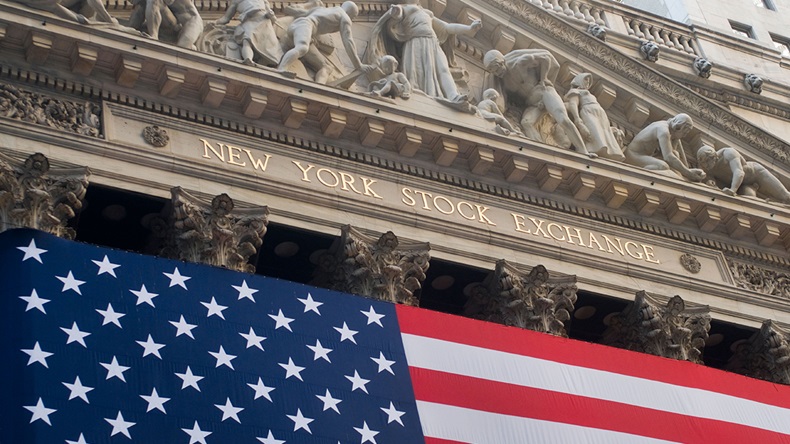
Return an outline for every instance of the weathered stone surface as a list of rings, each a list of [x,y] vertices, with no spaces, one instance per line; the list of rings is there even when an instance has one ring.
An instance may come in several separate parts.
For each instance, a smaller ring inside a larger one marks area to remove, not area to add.
[[[761,329],[756,332],[747,340],[737,346],[727,365],[728,370],[748,376],[782,384],[790,384],[790,333],[783,329],[771,320],[765,320],[762,325]]]
[[[733,261],[728,261],[735,283],[738,287],[764,294],[776,296],[790,300],[790,273],[763,268],[750,264]]]
[[[76,232],[71,228],[66,226],[67,221],[72,218],[83,206],[83,200],[87,189],[90,172],[87,167],[55,170],[50,170],[49,160],[43,154],[37,153],[30,156],[22,163],[0,153],[0,232],[14,228],[25,227],[37,229],[68,239],[74,239]]]
[[[576,276],[558,277],[550,277],[549,272],[540,264],[526,274],[504,260],[497,261],[495,270],[481,283],[472,288],[471,295],[464,308],[464,315],[470,317],[565,337],[568,335],[565,324],[569,319],[577,298]]]
[[[100,114],[100,107],[92,102],[79,103],[55,99],[42,94],[22,90],[11,84],[0,83],[0,117],[53,128],[64,131],[95,137],[99,137],[102,133]]]
[[[638,291],[636,295],[635,301],[627,306],[623,311],[612,316],[608,327],[603,336],[603,341],[608,345],[674,359],[689,361],[702,364],[702,353],[710,326],[710,311],[708,306],[691,308],[686,308],[683,299],[679,296],[672,297],[665,306],[644,291]]]
[[[249,263],[249,258],[257,253],[267,229],[269,211],[267,207],[248,209],[236,209],[232,200],[227,194],[218,195],[210,202],[204,202],[178,187],[172,189],[172,206],[167,229],[163,231],[161,225],[157,231],[166,238],[159,255],[170,258],[219,266],[239,271],[254,272],[256,265]]]
[[[388,232],[377,238],[365,234],[347,224],[341,230],[341,236],[326,253],[320,257],[315,276],[311,284],[340,291],[356,294],[379,300],[416,306],[420,303],[414,292],[420,289],[429,265],[430,244],[419,242],[401,242],[392,232]]]

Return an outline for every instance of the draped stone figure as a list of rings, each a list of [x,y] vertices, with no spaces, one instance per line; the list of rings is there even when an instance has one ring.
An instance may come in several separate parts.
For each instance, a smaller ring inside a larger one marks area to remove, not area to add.
[[[469,25],[448,23],[435,17],[432,12],[419,5],[419,0],[408,0],[405,4],[392,6],[378,21],[372,31],[370,43],[363,58],[366,63],[373,64],[384,55],[390,54],[399,59],[401,69],[414,88],[419,90],[445,104],[456,105],[468,111],[467,95],[459,93],[450,69],[447,52],[451,53],[455,35],[465,35],[474,36],[483,25],[477,19]]]
[[[265,65],[273,66],[278,64],[283,54],[282,49],[275,33],[274,25],[277,19],[267,0],[231,0],[223,17],[214,22],[215,25],[224,25],[230,22],[234,15],[238,14],[240,23],[234,30],[233,38],[236,44],[240,45],[241,57],[243,64],[254,65],[254,59],[257,55],[258,62]]]
[[[523,107],[521,122],[524,133],[528,138],[539,141],[544,141],[536,127],[536,123],[547,113],[553,118],[557,125],[565,134],[577,151],[590,157],[597,157],[597,155],[589,152],[578,130],[569,117],[564,102],[553,86],[559,71],[559,64],[556,59],[549,51],[541,49],[522,49],[503,54],[496,50],[491,50],[486,53],[483,60],[485,69],[494,76],[494,82],[497,89],[506,95],[506,102]]]
[[[699,169],[689,168],[682,145],[681,139],[687,135],[694,125],[692,120],[687,114],[678,114],[670,119],[651,123],[637,134],[628,146],[625,152],[627,163],[650,170],[678,174],[691,181],[702,181],[705,177],[705,172]],[[661,159],[653,156],[660,153]]]
[[[698,150],[697,155],[699,166],[714,180],[726,186],[721,190],[730,195],[742,195],[752,197],[758,197],[758,192],[770,200],[777,201],[786,204],[790,204],[790,192],[779,179],[761,164],[753,161],[747,161],[735,148],[727,147],[717,150],[709,146],[705,145]]]
[[[589,90],[592,84],[592,75],[588,73],[583,73],[576,76],[571,83],[571,89],[566,93],[565,98],[571,116],[585,141],[588,151],[595,153],[602,157],[620,161],[624,161],[625,157],[612,131],[608,117],[595,96]]]

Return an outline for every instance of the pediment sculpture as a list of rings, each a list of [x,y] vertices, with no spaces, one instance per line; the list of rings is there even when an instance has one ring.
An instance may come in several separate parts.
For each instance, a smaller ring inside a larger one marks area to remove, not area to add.
[[[140,30],[148,37],[168,41],[182,47],[218,55],[261,69],[275,70],[289,77],[297,77],[382,100],[396,101],[418,113],[431,103],[437,103],[438,114],[458,112],[471,113],[478,117],[457,116],[459,121],[505,136],[516,137],[574,150],[583,155],[629,164],[660,174],[695,182],[707,180],[728,194],[755,197],[786,204],[790,202],[789,179],[779,171],[773,173],[761,163],[748,160],[748,145],[700,151],[697,169],[686,157],[700,148],[689,144],[692,139],[701,141],[690,116],[684,114],[644,124],[655,109],[644,112],[644,118],[630,119],[624,105],[611,109],[617,94],[605,92],[607,80],[594,76],[589,67],[562,65],[553,51],[536,47],[520,48],[515,38],[505,45],[489,34],[474,39],[484,24],[474,14],[458,15],[457,23],[441,18],[441,7],[428,9],[417,0],[402,0],[381,14],[371,26],[358,19],[359,6],[350,0],[333,7],[318,0],[279,5],[279,18],[269,0],[231,0],[219,19],[205,24],[193,0],[135,0],[127,25]],[[94,0],[16,0],[21,3],[51,12],[66,19],[87,23],[97,21],[128,30],[107,12],[103,4]],[[712,64],[700,56],[693,61],[693,71],[703,78],[709,78]],[[603,38],[607,29],[597,22],[585,32],[593,45]],[[744,77],[744,86],[759,95],[763,80],[751,73]],[[641,51],[648,60],[655,60],[659,45],[646,41]],[[89,19],[73,11],[88,5],[95,13]],[[495,23],[486,26],[496,31]]]

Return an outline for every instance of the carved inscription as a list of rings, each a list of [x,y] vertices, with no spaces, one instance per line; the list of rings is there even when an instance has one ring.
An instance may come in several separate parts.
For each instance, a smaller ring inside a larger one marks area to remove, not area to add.
[[[525,216],[511,212],[516,232],[540,237],[579,246],[609,254],[615,254],[654,264],[660,264],[660,261],[656,258],[653,246],[602,234],[597,235],[591,231],[543,220],[538,218]]]
[[[210,159],[216,158],[222,162],[239,167],[245,167],[249,166],[256,170],[265,171],[272,156],[264,153],[255,153],[251,150],[247,148],[242,148],[222,143],[217,143],[216,147],[204,139],[200,139],[203,144],[203,158]]]
[[[376,179],[306,161],[274,156],[260,151],[234,145],[230,143],[212,142],[200,138],[199,158],[253,171],[267,172],[270,168],[276,175],[284,174],[297,184],[368,199],[410,209],[430,217],[454,219],[458,222],[480,224],[488,229],[502,230],[544,242],[567,244],[602,255],[610,255],[624,259],[640,261],[650,265],[661,265],[654,246],[625,238],[599,233],[553,221],[506,211],[471,200],[444,195],[407,185],[398,185],[390,181],[381,182]]]

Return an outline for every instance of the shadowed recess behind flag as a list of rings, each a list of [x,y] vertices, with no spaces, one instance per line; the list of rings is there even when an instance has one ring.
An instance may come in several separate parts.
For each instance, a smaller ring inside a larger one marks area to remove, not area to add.
[[[5,363],[0,369],[0,444],[103,443],[211,443],[318,444],[578,443],[663,442],[706,443],[790,442],[790,388],[700,366],[409,307],[403,307],[275,279],[101,248],[60,239],[34,230],[14,230],[0,234],[0,326],[0,346]]]

